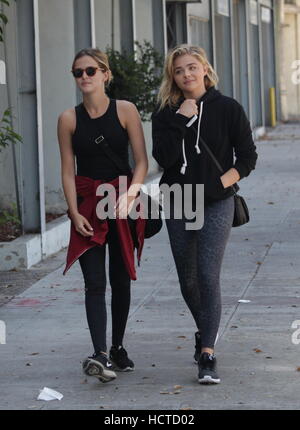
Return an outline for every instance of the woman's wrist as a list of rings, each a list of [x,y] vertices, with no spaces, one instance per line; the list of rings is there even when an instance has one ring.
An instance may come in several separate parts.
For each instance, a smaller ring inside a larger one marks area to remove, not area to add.
[[[79,214],[78,209],[70,209],[69,207],[69,213],[71,217],[74,217],[78,215]]]
[[[133,184],[128,188],[127,195],[128,199],[132,200],[136,198],[139,192],[141,187],[140,184]]]

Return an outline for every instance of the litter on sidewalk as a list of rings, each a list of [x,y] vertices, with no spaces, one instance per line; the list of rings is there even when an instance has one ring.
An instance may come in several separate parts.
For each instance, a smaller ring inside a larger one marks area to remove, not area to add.
[[[38,400],[50,401],[53,400],[61,400],[63,397],[64,396],[60,393],[54,390],[47,387],[44,387],[43,390],[40,390],[40,393],[37,399]]]
[[[237,301],[240,303],[249,303],[252,301],[250,300],[241,299]]]

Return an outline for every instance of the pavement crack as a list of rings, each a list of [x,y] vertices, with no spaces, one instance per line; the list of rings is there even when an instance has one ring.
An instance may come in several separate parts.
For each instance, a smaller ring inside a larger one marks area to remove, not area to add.
[[[168,271],[167,274],[164,278],[165,279],[159,280],[156,284],[156,285],[147,295],[143,297],[140,301],[130,312],[128,318],[128,320],[152,297],[154,297],[157,293],[162,287],[163,283],[167,280],[174,271],[174,267],[172,266],[171,266]]]

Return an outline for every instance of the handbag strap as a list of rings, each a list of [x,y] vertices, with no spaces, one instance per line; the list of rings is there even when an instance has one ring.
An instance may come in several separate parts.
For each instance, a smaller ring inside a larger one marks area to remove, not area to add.
[[[122,159],[113,151],[103,135],[101,137],[101,142],[100,142],[105,153],[115,164],[122,173],[126,175],[132,175],[131,169],[130,169],[129,165],[126,165]]]
[[[202,145],[205,149],[217,167],[220,172],[220,173],[224,174],[224,169],[223,169],[213,153],[204,140],[200,135],[199,138],[199,139]],[[239,186],[237,184],[233,184],[231,187],[236,195],[237,190],[239,190]],[[195,129],[192,127],[191,127],[195,134],[197,134]]]
[[[112,160],[122,173],[128,176],[128,175],[132,177],[132,172],[130,166],[125,164],[124,161],[110,148],[109,144],[103,135],[101,136],[100,137],[100,142],[104,151],[108,157]]]
[[[220,172],[220,173],[224,174],[224,169],[223,169],[218,161],[210,149],[201,136],[200,136],[199,140],[203,146],[214,162]]]

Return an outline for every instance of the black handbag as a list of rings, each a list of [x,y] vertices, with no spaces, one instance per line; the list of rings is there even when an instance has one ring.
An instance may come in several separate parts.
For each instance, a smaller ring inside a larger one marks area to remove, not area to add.
[[[235,204],[234,217],[232,227],[236,227],[240,226],[249,222],[249,211],[246,203],[243,197],[239,195],[235,192],[234,196]]]
[[[237,227],[245,224],[249,222],[250,217],[249,216],[249,211],[246,203],[244,198],[237,193],[239,187],[236,183],[231,187],[234,193],[234,216],[233,220],[232,227]],[[200,135],[200,142],[212,159],[220,172],[224,175],[224,171],[223,169],[214,155],[203,139],[202,139]],[[193,129],[195,133],[197,132]]]
[[[148,210],[146,221],[144,236],[146,238],[150,238],[156,234],[161,230],[163,224],[161,215],[162,207],[156,200],[152,199],[150,195],[145,193],[140,189],[139,194],[141,201]],[[132,172],[129,166],[125,164],[121,158],[113,151],[108,143],[104,137],[105,136],[101,136],[97,140],[100,142],[105,153],[115,164],[118,168],[122,174],[132,176]],[[137,241],[135,231],[135,220],[131,218],[129,214],[128,221],[131,231],[134,243],[137,245]]]

